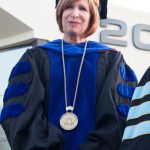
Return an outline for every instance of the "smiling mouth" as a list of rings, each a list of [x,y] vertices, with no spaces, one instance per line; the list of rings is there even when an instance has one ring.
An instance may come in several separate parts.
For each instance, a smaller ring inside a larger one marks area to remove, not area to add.
[[[77,25],[81,23],[74,21],[73,21],[69,21],[70,25],[71,24]]]

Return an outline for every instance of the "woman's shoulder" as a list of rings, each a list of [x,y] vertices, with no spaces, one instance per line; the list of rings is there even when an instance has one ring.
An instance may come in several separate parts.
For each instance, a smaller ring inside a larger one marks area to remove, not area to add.
[[[112,48],[109,47],[107,50],[101,50],[99,54],[98,60],[98,64],[112,65],[112,64],[116,62],[120,62],[124,60],[122,53],[116,49]]]
[[[102,58],[112,59],[120,55],[121,57],[122,55],[122,53],[118,50],[107,45],[103,43],[94,41],[89,41],[89,47],[92,46],[90,47],[94,47],[99,50],[100,54],[99,57],[100,55],[100,58],[104,57]]]
[[[95,49],[96,49],[100,52],[107,54],[115,55],[116,53],[120,53],[117,49],[113,48],[112,47],[100,42],[94,41],[89,40],[88,43],[88,47]]]
[[[27,55],[29,55],[33,57],[38,58],[40,59],[44,57],[48,57],[48,55],[46,51],[47,50],[43,48],[38,45],[34,46],[32,48],[28,48],[25,53]]]

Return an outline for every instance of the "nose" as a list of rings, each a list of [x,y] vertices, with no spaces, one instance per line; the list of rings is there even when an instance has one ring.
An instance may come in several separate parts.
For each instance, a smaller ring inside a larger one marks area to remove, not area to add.
[[[79,16],[79,11],[76,7],[74,10],[73,8],[72,15],[70,15],[74,18],[78,18]]]

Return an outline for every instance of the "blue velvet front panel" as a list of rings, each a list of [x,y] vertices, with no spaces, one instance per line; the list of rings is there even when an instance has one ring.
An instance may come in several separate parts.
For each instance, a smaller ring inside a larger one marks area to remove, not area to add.
[[[51,74],[50,75],[50,91],[49,106],[48,119],[55,125],[62,130],[66,138],[66,141],[64,146],[64,150],[77,150],[78,145],[84,142],[87,138],[90,131],[95,128],[96,118],[96,113],[95,115],[96,109],[96,63],[99,53],[94,53],[86,54],[81,74],[77,98],[74,112],[78,117],[78,121],[79,121],[78,125],[74,130],[70,131],[65,131],[60,127],[59,122],[61,117],[65,112],[64,88],[63,68],[62,63],[61,53],[54,51],[49,50],[48,52],[50,59],[50,65],[51,63],[50,70]],[[65,55],[66,72],[67,80],[67,89],[68,105],[72,106],[73,102],[78,73],[82,55]]]

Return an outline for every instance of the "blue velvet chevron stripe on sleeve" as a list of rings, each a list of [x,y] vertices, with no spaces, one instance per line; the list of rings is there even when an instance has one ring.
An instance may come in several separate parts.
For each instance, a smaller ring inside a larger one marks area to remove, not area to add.
[[[128,99],[132,99],[133,93],[134,93],[135,87],[126,85],[121,83],[119,85],[118,83],[117,90],[119,94],[120,95]]]
[[[22,82],[19,82],[15,83],[11,85],[6,89],[3,100],[5,101],[11,98],[25,94],[28,90],[29,88],[27,84]]]
[[[122,77],[124,80],[129,82],[136,81],[137,82],[138,81],[136,76],[134,72],[131,68],[128,68],[130,67],[124,64],[121,64],[120,67],[120,73]]]
[[[9,118],[15,117],[18,116],[24,112],[25,108],[23,104],[19,103],[12,103],[8,105],[3,107],[3,108],[1,112],[0,119],[0,123],[3,122]]]
[[[19,62],[18,62],[12,70],[11,74],[10,75],[9,80],[10,80],[16,76],[27,73],[31,70],[31,66],[29,62],[25,61],[21,61]]]
[[[21,102],[21,97],[19,96],[22,96],[27,93],[29,89],[29,85],[26,82],[16,81],[15,80],[10,84],[9,85],[5,91],[3,99],[3,101],[5,104],[3,108],[2,109],[0,117],[0,121],[1,123],[10,118],[18,116],[24,112],[25,108],[24,104],[22,103]],[[12,70],[9,79],[9,81],[13,79],[15,77],[19,77],[17,76],[25,74],[29,72],[30,72],[31,68],[31,64],[27,61],[19,61]],[[17,101],[14,99],[18,99]]]
[[[121,115],[126,117],[128,114],[130,107],[130,105],[122,104],[118,104],[116,108],[117,110]]]
[[[135,90],[135,87],[133,83],[135,83],[136,86],[137,82],[137,79],[135,74],[133,70],[126,64],[121,64],[120,67],[120,75],[122,79],[122,82],[124,81],[125,83],[119,83],[117,86],[117,91],[120,96],[125,98],[127,101],[131,101],[133,94]],[[118,112],[123,116],[127,116],[128,114],[129,108],[130,110],[130,105],[120,104],[118,104],[117,107],[116,106]]]

